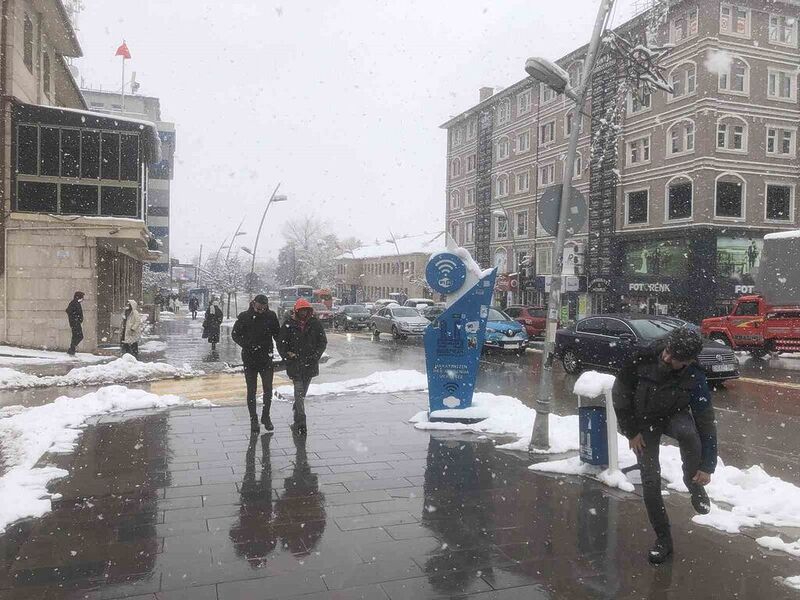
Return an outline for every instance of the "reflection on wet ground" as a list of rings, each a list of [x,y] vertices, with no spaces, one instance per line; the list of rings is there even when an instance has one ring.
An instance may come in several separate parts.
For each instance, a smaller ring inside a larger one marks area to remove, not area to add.
[[[274,407],[275,434],[250,435],[245,408],[177,409],[162,413],[141,413],[126,420],[105,417],[87,427],[76,454],[55,460],[71,473],[52,488],[63,495],[46,517],[12,526],[0,539],[0,599],[135,597],[141,599],[359,598],[410,599],[467,597],[481,600],[588,598],[784,598],[792,595],[775,577],[800,574],[800,561],[782,556],[765,556],[748,536],[729,536],[691,524],[689,498],[676,493],[667,497],[676,543],[676,559],[657,569],[647,564],[645,554],[652,541],[640,497],[607,489],[590,480],[546,476],[526,470],[527,459],[494,450],[491,441],[419,432],[405,421],[426,403],[423,394],[396,396],[352,396],[309,401],[309,439],[295,438],[289,433],[290,405],[281,402]]]

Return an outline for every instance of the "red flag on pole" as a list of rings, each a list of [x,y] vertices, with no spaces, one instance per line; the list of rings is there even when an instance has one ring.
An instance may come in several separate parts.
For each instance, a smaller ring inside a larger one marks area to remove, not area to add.
[[[131,55],[129,50],[125,42],[123,42],[116,51],[115,56],[121,56],[125,59],[131,59]]]

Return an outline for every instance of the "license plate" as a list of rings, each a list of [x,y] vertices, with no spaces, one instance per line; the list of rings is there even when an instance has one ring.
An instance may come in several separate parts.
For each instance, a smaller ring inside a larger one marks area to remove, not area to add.
[[[718,372],[733,371],[735,367],[733,365],[725,364],[715,364],[717,365],[712,365],[712,371],[714,372]]]
[[[516,343],[507,343],[506,342],[505,347],[510,348],[518,348],[520,347],[520,343],[518,342],[514,342]]]

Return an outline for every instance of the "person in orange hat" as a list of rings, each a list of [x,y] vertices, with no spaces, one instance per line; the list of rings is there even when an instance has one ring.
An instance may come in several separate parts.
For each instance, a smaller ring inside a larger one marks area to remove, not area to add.
[[[323,326],[315,316],[311,304],[303,298],[299,298],[295,304],[293,313],[281,328],[278,340],[278,349],[285,362],[287,375],[294,383],[294,421],[291,428],[295,435],[307,435],[305,404],[305,398],[312,378],[319,374],[319,361],[327,345],[327,339]]]

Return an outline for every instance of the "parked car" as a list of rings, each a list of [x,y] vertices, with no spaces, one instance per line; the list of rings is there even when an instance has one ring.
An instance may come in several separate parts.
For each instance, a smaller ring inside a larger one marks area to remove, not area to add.
[[[375,304],[370,302],[366,302],[366,303],[361,304],[362,307],[363,305],[370,314],[372,314],[373,313],[375,308]]]
[[[429,321],[433,321],[441,315],[446,309],[446,305],[442,304],[435,304],[430,306],[426,306],[420,309],[418,309],[421,315]]]
[[[514,305],[506,308],[505,312],[514,319],[523,325],[530,339],[532,338],[544,336],[547,322],[547,314],[546,307],[536,307],[530,306]]]
[[[566,373],[575,374],[586,368],[617,372],[632,356],[648,348],[675,328],[689,323],[673,317],[642,315],[598,315],[579,320],[576,325],[556,331],[555,356],[560,358]],[[713,340],[706,339],[697,363],[710,380],[721,380],[739,377],[739,363],[731,349]]]
[[[369,325],[371,315],[365,306],[361,305],[346,305],[341,307],[339,311],[333,316],[333,326],[335,330],[338,326],[347,331],[350,329],[363,329]]]
[[[525,352],[529,340],[526,332],[523,326],[507,314],[500,310],[489,307],[486,329],[486,335],[484,343],[484,349],[488,350],[511,351],[521,355]]]
[[[387,306],[395,304],[399,306],[396,300],[392,299],[388,299],[384,298],[385,299],[379,299],[374,302],[373,309],[372,313],[374,313]]]
[[[370,328],[375,336],[379,337],[381,333],[391,333],[395,339],[404,339],[410,336],[422,335],[429,324],[428,320],[420,315],[415,308],[394,305],[382,308],[372,316],[371,321]]]
[[[415,308],[420,309],[424,306],[433,306],[436,304],[433,299],[421,298],[409,298],[404,302],[403,306],[411,307]]]
[[[332,323],[334,314],[332,310],[328,308],[325,304],[321,303],[313,303],[312,305],[316,318],[321,322],[323,326],[330,326]]]

